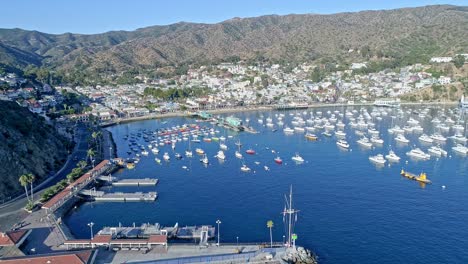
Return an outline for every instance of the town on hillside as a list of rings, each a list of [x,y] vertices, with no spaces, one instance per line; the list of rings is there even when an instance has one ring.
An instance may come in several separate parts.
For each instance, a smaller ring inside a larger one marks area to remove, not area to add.
[[[120,118],[139,117],[170,112],[191,112],[201,110],[296,104],[333,103],[351,104],[356,103],[371,103],[380,98],[397,98],[407,102],[434,101],[457,101],[468,89],[468,81],[465,72],[467,67],[468,54],[459,54],[453,57],[432,57],[429,64],[416,64],[398,68],[377,69],[373,62],[356,62],[349,65],[328,64],[312,64],[304,63],[297,66],[260,63],[249,65],[242,62],[193,67],[189,68],[185,73],[168,78],[152,78],[142,75],[136,75],[130,84],[79,86],[57,85],[53,87],[47,82],[31,81],[14,73],[3,72],[0,76],[0,100],[15,101],[35,113],[54,118],[64,116],[72,119],[87,120],[90,114],[104,121]]]

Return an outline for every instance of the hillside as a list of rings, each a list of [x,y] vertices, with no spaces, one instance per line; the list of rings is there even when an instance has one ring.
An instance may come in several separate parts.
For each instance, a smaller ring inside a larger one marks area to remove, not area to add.
[[[87,35],[69,33],[56,35],[18,29],[0,29],[0,63],[22,66],[26,63],[46,65],[66,70],[74,69],[98,72],[118,72],[131,69],[150,69],[160,65],[173,65],[182,63],[219,61],[234,57],[245,59],[261,59],[280,60],[296,62],[309,61],[324,57],[358,59],[363,59],[362,55],[348,50],[366,50],[365,56],[401,58],[408,61],[426,59],[433,55],[449,55],[459,52],[467,52],[468,41],[466,37],[468,30],[468,7],[440,5],[434,6],[377,11],[367,11],[326,15],[305,14],[280,16],[272,15],[252,18],[234,19],[215,24],[180,23],[164,26],[154,26],[131,31],[114,31],[101,34]]]
[[[0,191],[0,200],[12,195],[20,194],[23,190],[18,181],[19,176],[25,173],[31,173],[35,175],[37,179],[36,183],[41,181],[50,171],[59,169],[67,156],[67,152],[64,139],[58,135],[53,127],[45,123],[44,119],[13,102],[1,101],[0,106]]]

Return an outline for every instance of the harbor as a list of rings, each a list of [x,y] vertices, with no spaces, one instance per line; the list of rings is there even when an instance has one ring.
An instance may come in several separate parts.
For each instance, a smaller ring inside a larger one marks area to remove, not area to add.
[[[458,179],[446,175],[465,175],[458,169],[465,161],[464,155],[452,150],[457,141],[462,144],[465,134],[463,117],[455,106],[407,106],[402,103],[400,107],[344,106],[274,111],[274,110],[229,114],[241,120],[244,126],[251,127],[259,133],[253,134],[226,128],[219,122],[207,119],[177,118],[130,123],[108,128],[115,138],[119,156],[123,161],[132,160],[134,167],[128,170],[126,166],[111,176],[122,179],[156,178],[162,182],[156,188],[161,197],[157,203],[125,203],[125,210],[133,212],[131,216],[121,215],[122,205],[118,203],[85,203],[65,217],[64,221],[78,239],[89,238],[89,228],[72,228],[88,222],[95,222],[95,230],[111,227],[141,225],[148,222],[170,228],[176,221],[181,226],[216,225],[216,220],[221,220],[221,243],[236,243],[239,236],[239,244],[266,241],[270,239],[264,220],[270,218],[276,224],[272,231],[273,241],[282,241],[284,221],[279,214],[284,200],[276,194],[285,192],[283,187],[293,183],[300,210],[298,220],[305,220],[312,226],[327,226],[338,230],[342,227],[349,229],[350,235],[344,239],[347,248],[355,248],[354,253],[359,251],[352,241],[361,241],[365,228],[362,218],[376,221],[373,210],[379,210],[378,216],[391,218],[392,210],[376,209],[375,203],[390,203],[392,207],[405,212],[405,218],[424,218],[418,209],[423,207],[421,201],[456,191]],[[339,256],[344,247],[336,247],[335,241],[343,236],[311,230],[300,224],[296,228],[299,244],[308,248],[316,248],[319,254]],[[339,201],[347,206],[339,209],[356,225],[351,227],[325,207]],[[417,173],[424,172],[432,184],[409,180],[399,175],[402,170]],[[406,241],[395,228],[400,225],[387,223],[390,229],[373,231],[380,237],[385,237],[386,232],[394,233],[392,240]],[[364,240],[383,249],[383,255],[392,254],[386,247],[388,239],[378,240],[373,236]],[[131,192],[135,191],[148,192],[153,187],[135,186],[113,186],[117,191]],[[440,212],[437,219],[443,219],[444,205],[431,201]],[[423,134],[438,139],[429,144],[419,139]],[[422,228],[434,237],[439,237],[427,223]],[[416,235],[405,229],[412,242],[418,241]],[[338,257],[326,262],[344,262],[347,258]],[[426,242],[433,252],[437,250],[431,239]],[[343,139],[347,148],[337,146],[338,139]],[[118,216],[118,220],[107,220],[109,215]],[[206,165],[200,161],[205,155],[208,161]],[[276,206],[252,206],[265,203]],[[361,192],[358,200],[353,190]],[[360,259],[365,258],[366,254],[359,252]],[[216,235],[210,242],[216,244]],[[444,142],[438,133],[447,138]],[[325,218],[334,220],[323,223]],[[314,247],[315,241],[322,246]],[[252,214],[261,210],[261,215]],[[448,153],[439,152],[438,147]]]

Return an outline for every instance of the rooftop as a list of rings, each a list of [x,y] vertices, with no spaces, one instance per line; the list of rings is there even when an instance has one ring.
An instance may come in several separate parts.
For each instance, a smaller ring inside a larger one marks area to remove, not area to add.
[[[69,252],[62,252],[55,254],[39,255],[35,255],[22,257],[12,258],[0,260],[0,263],[29,264],[44,264],[48,263],[55,264],[90,264],[94,262],[95,251],[91,250],[83,250],[85,251]]]

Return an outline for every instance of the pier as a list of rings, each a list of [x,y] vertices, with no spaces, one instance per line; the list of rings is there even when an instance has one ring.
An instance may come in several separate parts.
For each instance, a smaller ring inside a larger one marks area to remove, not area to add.
[[[157,185],[158,181],[158,179],[155,179],[146,178],[142,179],[124,179],[112,182],[112,185],[115,186],[153,186]]]
[[[89,198],[96,201],[116,202],[139,201],[155,201],[157,198],[157,192],[151,192],[145,193],[141,192],[129,193],[118,192],[112,193],[106,193],[102,191],[92,190],[84,190],[80,192],[80,194]]]
[[[160,181],[157,179],[148,178],[132,179],[123,179],[119,180],[115,177],[109,175],[107,176],[101,176],[97,177],[97,181],[98,180],[105,182],[114,186],[155,186]]]

